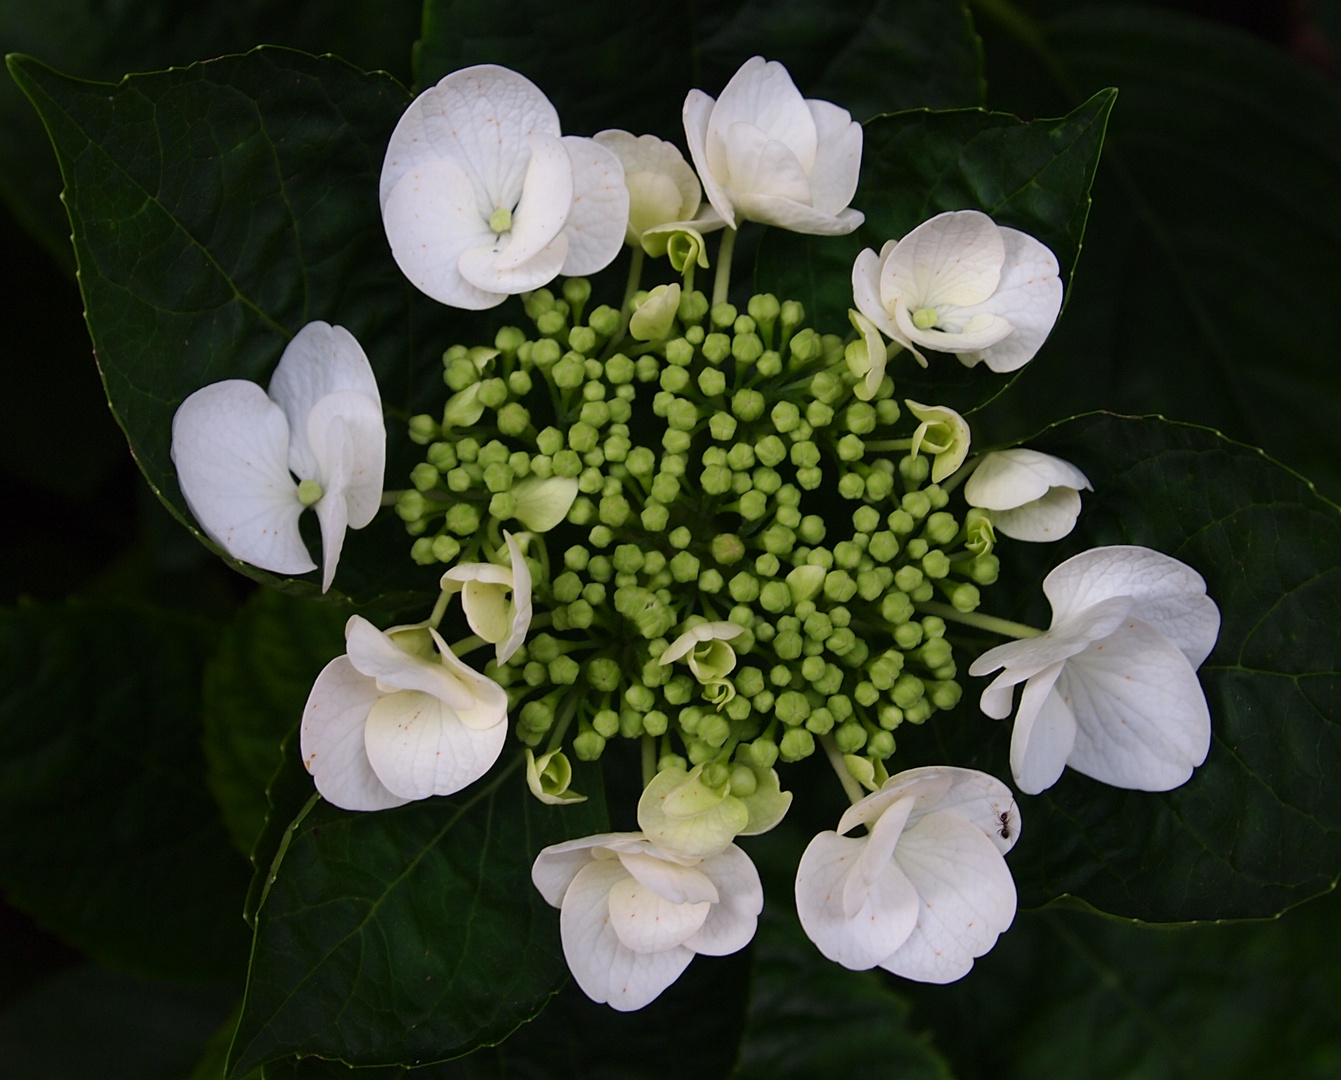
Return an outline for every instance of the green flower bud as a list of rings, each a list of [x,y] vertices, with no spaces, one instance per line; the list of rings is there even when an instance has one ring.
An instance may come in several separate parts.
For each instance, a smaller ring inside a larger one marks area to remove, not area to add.
[[[548,674],[551,682],[557,685],[571,685],[575,683],[580,674],[580,666],[570,657],[565,655],[557,657],[547,665]]]
[[[710,548],[713,559],[720,565],[731,565],[741,560],[745,554],[745,546],[738,535],[730,533],[722,533],[717,535],[712,539]]]
[[[700,476],[700,485],[705,493],[711,495],[721,495],[730,492],[733,480],[733,475],[730,469],[723,465],[711,465],[704,469]]]
[[[862,724],[855,720],[849,720],[840,726],[834,734],[835,743],[844,754],[853,754],[864,747],[867,741],[867,733]]]
[[[927,540],[934,545],[943,547],[953,542],[959,531],[958,523],[953,515],[939,510],[928,517],[922,535]]]
[[[807,718],[805,722],[806,729],[817,735],[827,734],[833,729],[834,719],[827,707],[820,707],[813,710]]]
[[[793,762],[801,760],[811,755],[814,751],[814,739],[811,733],[803,727],[789,729],[783,736],[779,751],[779,755],[784,762]]]
[[[588,534],[588,540],[594,547],[601,548],[607,547],[613,540],[613,533],[609,525],[604,524],[600,524],[593,527]]]
[[[941,579],[947,576],[951,566],[949,558],[942,550],[937,549],[929,552],[922,558],[921,563],[922,569],[928,578],[935,580]]]
[[[774,708],[775,715],[786,725],[791,726],[802,724],[807,718],[811,711],[809,702],[805,695],[796,691],[789,690],[777,696]]]
[[[606,739],[593,729],[588,729],[580,732],[573,742],[573,751],[581,761],[597,761],[605,749]]]
[[[969,573],[975,583],[985,586],[993,584],[997,580],[999,572],[999,559],[994,554],[987,554],[978,556],[969,563]]]
[[[669,534],[668,539],[672,547],[682,550],[688,546],[692,539],[692,535],[689,529],[684,526],[679,526]],[[690,580],[697,572],[697,567],[695,567],[694,573],[683,580]]]
[[[976,610],[980,603],[981,597],[979,590],[975,585],[965,582],[942,581],[941,586],[952,606],[957,610],[964,613],[968,613]]]
[[[775,524],[764,531],[760,538],[765,551],[779,557],[790,555],[795,545],[795,535],[792,530],[779,524]]]
[[[621,672],[618,663],[611,658],[597,657],[588,661],[585,668],[585,679],[593,689],[604,692],[613,692],[618,686],[621,680]],[[607,737],[613,736],[614,730],[603,731],[598,724],[597,729]],[[617,727],[617,716],[611,712],[613,722]]]
[[[542,370],[549,370],[559,361],[562,351],[559,343],[551,338],[545,338],[533,344],[531,354],[533,364]]]
[[[436,561],[447,563],[455,559],[460,553],[461,545],[455,538],[447,535],[439,535],[432,540],[432,554]]]
[[[731,354],[739,364],[746,365],[753,364],[764,355],[765,349],[762,341],[755,333],[737,333],[732,342]]]
[[[823,352],[823,346],[820,336],[811,328],[804,328],[790,339],[790,353],[793,363],[797,366],[802,365],[821,356]]]
[[[763,518],[767,513],[768,503],[767,497],[761,491],[747,491],[742,495],[738,506],[738,510],[742,518],[747,521],[757,521]]]
[[[800,412],[796,405],[789,401],[780,401],[773,408],[770,415],[773,425],[779,433],[785,433],[797,427],[800,422]],[[774,465],[779,462],[773,461],[767,464]]]
[[[462,536],[473,535],[480,528],[480,515],[475,505],[467,503],[456,503],[449,508],[445,517],[446,527],[452,532]]]
[[[731,353],[731,340],[726,334],[715,332],[707,335],[701,347],[704,356],[711,364],[720,365]]]
[[[876,411],[869,403],[858,401],[848,406],[844,413],[844,425],[849,432],[858,436],[867,434],[874,430],[876,423]]]
[[[892,698],[895,704],[905,711],[905,720],[908,711],[914,704],[922,699],[925,688],[923,681],[916,676],[909,673],[905,673],[899,676],[890,692]]]
[[[700,560],[695,556],[687,551],[680,551],[669,561],[668,566],[675,581],[685,583],[696,580],[700,569]]]
[[[700,574],[698,580],[698,587],[701,591],[713,594],[720,592],[725,583],[721,574],[715,569],[707,569]]]
[[[827,575],[823,568],[817,566],[805,565],[796,567],[787,575],[786,580],[793,606],[812,599],[820,593]]]

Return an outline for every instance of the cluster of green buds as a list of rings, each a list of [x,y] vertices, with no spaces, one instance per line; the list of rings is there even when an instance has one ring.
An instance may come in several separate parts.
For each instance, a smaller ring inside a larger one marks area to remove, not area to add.
[[[633,297],[631,321],[606,305],[586,312],[591,286],[570,278],[558,296],[543,288],[524,303],[536,333],[504,326],[490,347],[453,346],[443,357],[448,400],[441,416],[414,416],[410,438],[428,449],[395,507],[413,538],[412,558],[423,565],[475,559],[513,519],[536,536],[529,550],[536,616],[526,645],[485,671],[509,692],[518,735],[528,747],[556,749],[574,720],[573,752],[584,761],[599,758],[609,738],[639,738],[656,770],[703,768],[704,781],[748,799],[763,770],[812,755],[819,739],[868,788],[881,784],[901,724],[921,724],[959,701],[958,669],[942,614],[971,613],[998,570],[988,513],[950,505],[968,448],[968,426],[950,409],[897,401],[887,374],[874,393],[858,395],[866,345],[808,329],[801,304],[756,294],[744,312],[673,285]]]

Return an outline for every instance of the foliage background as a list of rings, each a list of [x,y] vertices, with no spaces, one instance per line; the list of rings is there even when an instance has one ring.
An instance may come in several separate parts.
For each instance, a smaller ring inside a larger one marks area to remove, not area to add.
[[[339,647],[339,613],[318,626],[283,600],[261,599],[179,528],[146,489],[106,408],[82,320],[54,161],[39,121],[14,84],[0,86],[0,175],[7,328],[0,357],[0,452],[6,525],[0,537],[0,601],[9,606],[0,639],[4,715],[42,718],[39,734],[0,733],[0,1022],[0,1078],[215,1080],[246,965],[247,932],[240,919],[250,870],[242,854],[261,825],[242,792],[275,764],[266,716],[299,706],[312,675]],[[980,443],[1027,438],[1051,421],[1097,407],[1196,421],[1266,449],[1334,499],[1341,495],[1341,201],[1340,11],[1334,4],[1174,2],[1141,6],[1033,0],[1025,23],[993,0],[972,5],[986,63],[987,105],[1029,118],[1061,115],[1104,85],[1121,88],[1069,308],[1048,348],[974,426]],[[1269,922],[1154,929],[1070,909],[1027,912],[966,980],[951,987],[914,987],[836,970],[796,943],[785,915],[766,922],[752,956],[696,965],[656,1009],[618,1019],[571,993],[499,1049],[427,1076],[681,1075],[688,1052],[667,1043],[667,1026],[688,1038],[703,1076],[849,1075],[931,1077],[1330,1077],[1341,1070],[1341,904],[1333,892]],[[41,5],[0,2],[0,47],[32,54],[70,75],[108,79],[274,42],[337,55],[408,82],[422,11],[415,2],[69,0]],[[777,13],[800,39],[822,28],[831,5],[795,2],[737,4],[742,33]],[[255,737],[224,760],[207,734],[222,715],[259,717]],[[760,847],[762,865],[786,865],[807,835],[799,820]],[[295,623],[303,627],[305,652],[268,668],[263,641]],[[109,782],[137,793],[119,818],[103,814]],[[54,619],[60,631],[39,654],[24,649]],[[310,1063],[266,1075],[334,1076]],[[69,598],[74,615],[55,620],[49,608]],[[770,897],[787,896],[786,881],[764,882]]]

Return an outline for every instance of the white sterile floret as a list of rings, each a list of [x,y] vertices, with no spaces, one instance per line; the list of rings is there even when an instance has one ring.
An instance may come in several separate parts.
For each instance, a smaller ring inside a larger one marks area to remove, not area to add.
[[[386,444],[379,390],[365,353],[349,331],[320,321],[307,324],[288,344],[271,379],[268,393],[247,380],[227,380],[198,389],[183,402],[173,417],[171,453],[186,502],[206,534],[232,557],[278,574],[300,574],[316,569],[299,531],[299,517],[306,507],[315,508],[323,540],[323,592],[330,588],[348,528],[360,529],[370,523],[381,503]]]
[[[659,664],[667,665],[686,657],[692,672],[700,682],[723,678],[734,669],[736,661],[735,651],[726,643],[744,633],[744,627],[728,621],[701,622],[680,635],[659,657]]]
[[[433,629],[422,624],[379,631],[363,617],[352,616],[346,626],[347,654],[330,662],[316,678],[304,711],[300,734],[302,759],[323,798],[348,810],[379,810],[434,795],[450,795],[485,775],[500,755],[507,736],[507,696],[504,689],[457,658]]]
[[[1050,573],[1042,585],[1053,609],[1052,626],[1044,635],[1002,645],[983,653],[969,668],[976,677],[1005,668],[982,693],[981,709],[997,720],[1010,714],[1015,684],[1024,683],[1012,735],[1010,758],[1016,784],[1024,791],[1034,795],[1055,783],[1066,766],[1112,786],[1149,791],[1169,790],[1184,783],[1209,752],[1210,712],[1195,672],[1214,646],[1220,623],[1219,609],[1207,595],[1202,577],[1180,561],[1141,546],[1117,546],[1092,549],[1065,561]]]
[[[452,72],[413,101],[392,133],[381,175],[380,196],[385,229],[397,264],[417,288],[446,305],[476,310],[494,307],[510,295],[537,289],[557,276],[591,274],[607,266],[621,248],[628,219],[629,198],[618,157],[589,138],[561,136],[558,115],[544,94],[524,76],[495,65],[481,65]]]
[[[505,663],[523,644],[532,616],[532,576],[517,540],[510,532],[503,531],[511,565],[503,566],[492,563],[461,563],[442,574],[440,588],[450,593],[462,591],[462,604],[469,626],[480,638],[496,646],[496,659],[499,664]]]
[[[532,869],[533,882],[548,903],[560,910],[561,941],[571,973],[587,997],[623,1012],[646,1006],[678,978],[696,954],[719,956],[736,952],[752,940],[764,899],[759,876],[749,857],[733,843],[707,858],[682,857],[663,850],[639,832],[601,834],[548,847],[539,854]]]
[[[991,218],[977,210],[946,212],[924,222],[901,240],[886,242],[879,255],[867,248],[858,255],[853,268],[854,299],[858,309],[891,339],[909,349],[925,363],[918,347],[956,354],[967,367],[983,362],[996,373],[1015,371],[1032,359],[1053,327],[1061,307],[1062,287],[1058,260],[1046,246],[1024,232],[997,226]]]
[[[994,777],[969,769],[935,766],[908,770],[889,778],[880,789],[846,810],[836,831],[822,832],[811,841],[799,864],[795,888],[798,914],[805,932],[826,957],[854,971],[878,966],[908,979],[943,984],[963,977],[1012,922],[1016,908],[1016,890],[1003,857],[1019,837],[1020,821],[1009,789]],[[865,824],[869,832],[860,838],[842,835]]]
[[[865,215],[848,207],[857,187],[862,151],[862,129],[845,109],[828,102],[803,99],[783,65],[756,56],[743,64],[716,99],[696,89],[689,92],[682,111],[689,150],[710,203],[730,228],[737,228],[741,220],[753,220],[799,232],[826,235],[844,235],[859,227]]]
[[[964,498],[969,505],[990,510],[992,526],[1005,535],[1021,541],[1042,542],[1060,539],[1071,533],[1081,509],[1080,490],[1093,490],[1088,480],[1078,468],[1062,459],[1025,448],[1019,448],[985,454],[964,486]]]
[[[635,136],[618,128],[597,132],[593,139],[618,157],[622,165],[629,194],[629,213],[624,242],[633,247],[641,246],[648,230],[690,224],[701,233],[724,225],[715,212],[694,220],[699,215],[702,193],[698,178],[675,145],[651,135]]]

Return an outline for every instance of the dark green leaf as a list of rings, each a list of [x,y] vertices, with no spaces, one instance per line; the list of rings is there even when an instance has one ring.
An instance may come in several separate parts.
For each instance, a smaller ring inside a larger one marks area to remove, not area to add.
[[[769,899],[754,946],[755,957],[748,1025],[735,1080],[806,1080],[837,1075],[856,1080],[897,1077],[901,1080],[950,1080],[950,1069],[924,1036],[914,1034],[909,1025],[910,1005],[889,988],[878,972],[852,972],[825,959],[803,933],[792,912],[780,913],[776,896]]]
[[[245,928],[238,914],[246,889],[246,865],[231,848],[205,784],[199,722],[201,673],[215,636],[199,623],[118,605],[60,607],[25,607],[0,613],[0,875],[12,901],[97,959],[142,973],[184,978],[232,978],[240,976],[246,948]]]
[[[128,72],[157,70],[228,52],[242,52],[261,42],[298,47],[314,53],[332,52],[367,70],[384,69],[408,83],[411,45],[420,21],[419,0],[353,0],[336,5],[319,0],[238,0],[225,4],[203,4],[187,0],[137,0],[133,3],[102,4],[79,0],[46,0],[42,3],[11,3],[0,6],[0,38],[7,51],[26,52],[78,77],[114,80]],[[74,270],[67,218],[59,202],[60,176],[38,119],[18,88],[5,82],[0,91],[0,193],[66,269]]]
[[[910,986],[915,1020],[931,1026],[962,1080],[1245,1080],[1326,1080],[1341,1072],[1341,948],[1338,935],[1341,894],[1335,894],[1286,913],[1279,921],[1170,929],[1135,926],[1076,912],[1025,913],[965,980],[947,987]]]
[[[314,791],[312,779],[302,761],[299,734],[295,731],[288,736],[280,748],[281,763],[265,787],[266,812],[263,826],[250,852],[253,874],[244,909],[244,919],[255,929],[255,917],[265,891],[292,835],[291,828],[310,808],[309,804],[319,798]]]
[[[82,966],[52,976],[9,1005],[0,1016],[0,1080],[181,1080],[211,1033],[223,1021],[236,989],[144,979],[94,966]],[[221,1072],[207,1080],[222,1080]]]
[[[1011,115],[974,109],[937,113],[919,110],[881,117],[867,123],[861,178],[853,206],[867,215],[864,225],[846,238],[812,237],[770,228],[760,246],[755,269],[755,288],[802,301],[812,322],[822,333],[848,333],[847,311],[853,306],[851,280],[853,262],[863,247],[879,251],[887,240],[901,237],[923,221],[943,211],[973,208],[989,213],[999,224],[1028,232],[1054,250],[1069,284],[1081,245],[1090,204],[1089,193],[1115,94],[1104,90],[1064,118],[1024,124]],[[1010,386],[1011,379],[988,371],[984,364],[969,370],[951,356],[932,356],[930,369],[924,373],[905,352],[890,365],[899,393],[946,405],[968,414]]]
[[[695,9],[646,1],[590,0],[558,6],[534,0],[502,5],[481,0],[426,0],[423,36],[416,49],[417,84],[428,87],[452,70],[478,63],[501,63],[530,77],[552,99],[567,131],[589,135],[612,126],[683,142],[681,110],[687,92],[696,86],[716,96],[742,62],[759,53],[785,64],[805,96],[837,102],[861,119],[878,113],[913,107],[947,108],[981,103],[980,47],[964,5],[954,0],[882,0],[821,5],[805,0],[736,0]]]
[[[204,743],[209,787],[221,807],[234,844],[245,854],[250,853],[265,823],[267,813],[266,788],[281,763],[281,742],[297,727],[314,680],[326,663],[344,652],[343,627],[349,613],[333,605],[312,603],[264,588],[253,595],[224,634],[218,652],[206,668],[204,684]]]
[[[1315,480],[1329,497],[1341,497],[1341,428],[1335,418],[1341,396],[1341,206],[1335,196],[1341,167],[1341,88],[1296,57],[1231,28],[1150,8],[1104,6],[1069,12],[1040,26],[1050,59],[1076,93],[1115,84],[1122,94],[1109,131],[1111,151],[1098,177],[1085,269],[1077,280],[1074,299],[1049,346],[1026,371],[1008,406],[1017,414],[1000,435],[1016,439],[1061,416],[1099,407],[1134,413],[1157,412],[1211,426],[1259,447]],[[1047,63],[1027,52],[991,82],[1005,105],[1035,108]]]
[[[1341,697],[1341,626],[1334,615],[1341,603],[1341,513],[1297,476],[1252,449],[1201,428],[1161,420],[1095,415],[1062,423],[1029,444],[1078,464],[1095,485],[1074,534],[1056,545],[1002,545],[1003,581],[1037,582],[1043,571],[1078,551],[1101,544],[1136,543],[1173,555],[1202,573],[1223,617],[1217,647],[1200,671],[1212,717],[1212,743],[1208,759],[1185,785],[1167,793],[1146,793],[1109,788],[1067,769],[1058,784],[1037,797],[1019,796],[1023,833],[1009,860],[1026,907],[1068,894],[1104,911],[1142,920],[1173,921],[1272,916],[1333,886],[1341,869]],[[977,766],[1005,777],[1010,725],[977,714],[977,680],[956,717],[936,721],[901,740],[902,752]],[[1024,614],[1034,625],[1047,625],[1047,604],[1034,586]],[[999,612],[994,589],[984,607]]]
[[[598,769],[578,768],[574,784],[590,801],[565,808],[543,806],[528,793],[516,757],[493,776],[451,799],[435,798],[380,813],[349,813],[319,801],[298,821],[260,906],[247,994],[230,1062],[234,1073],[295,1053],[311,1053],[365,1065],[439,1060],[498,1042],[535,1013],[567,976],[558,938],[558,915],[530,885],[530,869],[536,853],[547,844],[604,830],[606,821]]]
[[[427,334],[426,321],[440,334],[454,325],[470,336],[468,319],[450,324],[440,307],[412,289],[397,269],[383,235],[376,191],[386,139],[409,99],[389,76],[363,74],[336,60],[268,48],[183,69],[129,78],[117,86],[74,81],[25,58],[11,58],[11,69],[42,115],[61,162],[87,314],[109,398],[147,480],[180,519],[190,523],[169,455],[171,418],[181,400],[200,386],[230,377],[265,382],[291,335],[312,319],[344,324],[361,341],[373,365],[390,419],[388,478],[406,473],[418,450],[399,436],[399,421],[442,402],[439,357],[446,339]],[[409,540],[395,515],[385,511],[369,528],[349,534],[336,585],[361,601],[408,602],[417,590],[436,592],[436,578],[408,561]],[[275,580],[261,571],[247,570],[260,580]]]

